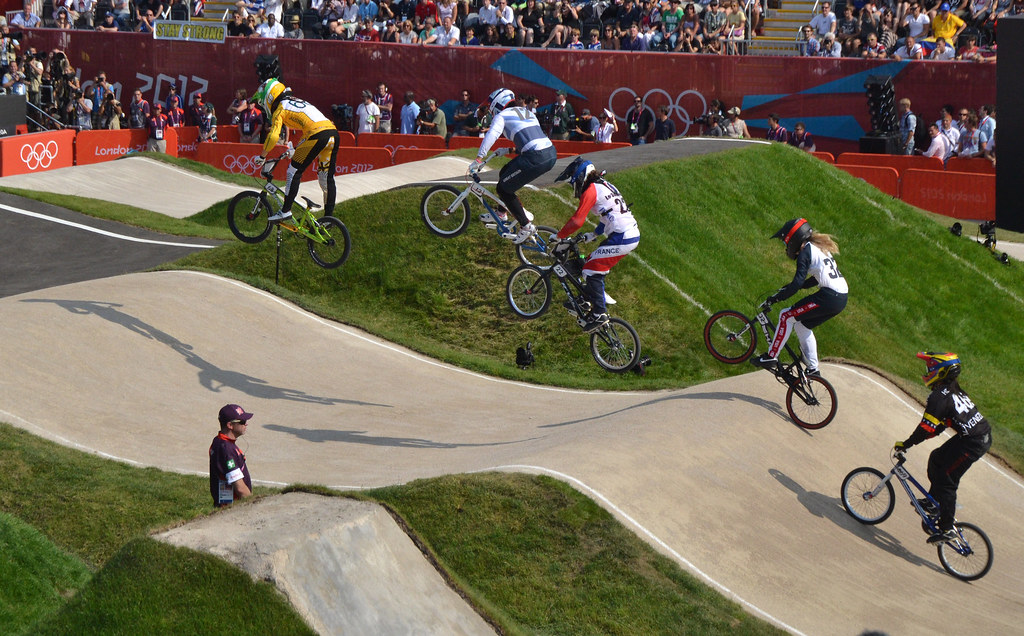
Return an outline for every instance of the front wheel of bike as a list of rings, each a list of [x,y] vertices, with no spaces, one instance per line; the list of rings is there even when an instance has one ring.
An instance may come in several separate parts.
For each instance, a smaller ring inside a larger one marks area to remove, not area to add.
[[[462,233],[468,228],[470,221],[470,208],[468,200],[464,198],[459,205],[454,204],[462,192],[458,189],[449,185],[436,185],[426,191],[421,200],[421,216],[429,230],[439,236],[446,238],[452,238]]]
[[[863,467],[851,471],[843,481],[841,489],[841,498],[845,509],[852,517],[862,524],[873,525],[880,523],[887,519],[893,511],[895,506],[895,493],[891,482],[886,482],[884,487],[876,494],[872,495],[885,477],[879,470],[869,467]]]
[[[805,429],[814,430],[823,428],[833,420],[837,410],[837,397],[834,389],[828,381],[818,376],[806,376],[804,383],[796,387],[792,386],[787,390],[786,401],[787,410],[793,422]]]
[[[725,310],[713,314],[706,323],[704,329],[704,342],[709,351],[717,360],[729,364],[736,364],[747,360],[754,352],[756,345],[756,333],[753,325],[747,317],[737,311]]]
[[[623,373],[632,369],[639,361],[641,354],[641,348],[639,336],[633,327],[627,321],[617,318],[610,318],[606,324],[591,334],[590,343],[591,352],[598,365],[608,371],[616,373]]]
[[[307,239],[308,248],[310,255],[316,264],[327,269],[332,269],[341,266],[348,258],[351,247],[350,235],[346,227],[339,219],[329,216],[324,216],[316,221],[319,227],[309,231],[320,236],[322,240],[316,240],[312,238]]]
[[[552,266],[556,260],[550,253],[551,236],[556,235],[558,230],[548,226],[536,226],[536,233],[524,242],[516,246],[516,254],[521,263],[525,265],[533,265],[544,268]]]
[[[960,535],[960,539],[945,542],[938,544],[938,555],[941,563],[945,570],[953,576],[964,581],[972,581],[983,577],[991,568],[993,561],[993,549],[992,544],[985,532],[973,524],[959,522],[954,524]]]
[[[270,233],[272,226],[268,219],[271,213],[270,207],[260,192],[252,191],[245,191],[237,194],[229,203],[227,214],[229,227],[234,235],[240,240],[246,243],[254,244],[265,240]]]
[[[518,316],[528,319],[534,319],[544,314],[550,306],[552,295],[552,290],[549,278],[543,275],[543,271],[532,265],[522,265],[513,271],[508,278],[506,286],[506,298],[511,308]]]

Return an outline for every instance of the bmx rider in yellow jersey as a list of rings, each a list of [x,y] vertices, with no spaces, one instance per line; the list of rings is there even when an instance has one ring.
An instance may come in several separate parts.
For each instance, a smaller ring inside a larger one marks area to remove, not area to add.
[[[269,153],[278,142],[282,125],[302,132],[302,138],[296,147],[287,171],[286,194],[281,210],[271,215],[268,220],[276,222],[290,218],[292,205],[298,193],[302,175],[313,161],[317,161],[318,181],[324,193],[324,205],[325,215],[332,215],[336,197],[335,176],[336,163],[340,137],[335,125],[314,106],[293,96],[290,90],[279,80],[272,78],[262,83],[250,101],[257,103],[268,115],[270,123],[262,154],[255,159],[256,166],[263,165]]]

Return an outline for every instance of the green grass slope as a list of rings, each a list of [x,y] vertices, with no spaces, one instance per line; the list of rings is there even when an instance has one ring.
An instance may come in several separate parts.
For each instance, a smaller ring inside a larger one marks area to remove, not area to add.
[[[1024,312],[1024,271],[1019,264],[1004,267],[971,241],[953,237],[942,224],[805,153],[774,144],[651,165],[610,176],[638,217],[642,234],[639,248],[612,271],[606,284],[619,303],[612,311],[630,321],[640,333],[644,350],[654,361],[646,377],[610,375],[600,370],[589,356],[587,339],[560,307],[560,290],[549,313],[531,322],[514,317],[504,299],[505,280],[517,263],[512,247],[475,221],[466,235],[446,240],[430,234],[418,216],[421,188],[404,189],[342,203],[335,212],[348,224],[354,243],[351,259],[338,271],[323,271],[313,266],[302,243],[287,235],[282,250],[280,286],[274,285],[275,241],[253,246],[236,243],[185,258],[176,265],[220,272],[274,291],[320,314],[346,322],[441,359],[481,371],[520,380],[591,388],[624,389],[680,387],[750,370],[749,366],[727,367],[713,360],[702,345],[702,329],[709,312],[731,307],[752,314],[757,303],[792,278],[794,268],[779,242],[767,238],[791,217],[806,216],[817,230],[833,234],[842,249],[837,260],[851,287],[850,303],[843,315],[816,329],[821,355],[860,362],[889,374],[921,399],[926,393],[919,380],[924,367],[913,355],[920,350],[953,350],[965,360],[963,383],[981,409],[996,424],[995,450],[1019,470],[1024,466],[1024,425],[1014,406],[1021,389],[1024,352],[1017,345]],[[526,205],[542,224],[560,226],[573,210],[569,189],[522,193]],[[538,362],[525,372],[514,366],[514,349],[527,341],[533,341]],[[215,226],[225,225],[223,204],[189,219]],[[912,418],[892,438],[906,437],[915,424]]]
[[[126,466],[37,438],[6,424],[0,424],[0,466],[14,468],[0,476],[0,634],[212,634],[225,630],[246,634],[297,634],[310,632],[274,588],[211,556],[163,544],[147,537],[148,533],[209,511],[206,479]],[[595,503],[564,484],[545,477],[494,473],[447,476],[358,494],[360,498],[383,502],[398,512],[416,538],[434,554],[449,576],[508,633],[595,634],[768,634],[780,631],[748,614],[647,545]],[[49,475],[54,465],[65,465],[82,476],[81,492],[70,498]],[[133,493],[139,509],[157,511],[147,522],[108,504]],[[7,514],[12,512],[35,519],[39,532]],[[77,526],[106,528],[100,536],[72,530]],[[89,570],[78,559],[95,563],[96,574],[90,579]],[[76,559],[63,554],[51,544],[60,543]],[[297,488],[325,493],[322,488]],[[31,514],[44,508],[45,517]]]
[[[14,516],[0,511],[0,632],[13,634],[22,632],[37,621],[58,609],[89,580],[91,574],[87,566],[78,559],[58,548],[37,530]]]

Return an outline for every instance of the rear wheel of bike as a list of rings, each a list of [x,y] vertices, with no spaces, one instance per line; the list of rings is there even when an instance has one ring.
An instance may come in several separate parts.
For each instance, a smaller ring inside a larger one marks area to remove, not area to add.
[[[349,255],[351,244],[349,232],[346,227],[338,218],[326,216],[318,219],[319,230],[318,234],[328,237],[324,243],[311,238],[307,239],[309,253],[316,264],[327,269],[337,268],[345,262]]]
[[[272,226],[268,219],[271,213],[270,207],[260,192],[252,191],[244,191],[236,195],[229,203],[227,214],[229,227],[234,235],[243,242],[253,244],[261,242],[270,234]]]
[[[749,358],[754,352],[756,345],[756,333],[754,327],[749,319],[741,313],[730,310],[725,310],[714,314],[708,320],[704,328],[704,342],[710,353],[719,361],[729,364],[741,363]]]
[[[462,192],[453,186],[445,185],[439,185],[429,188],[421,199],[421,216],[430,231],[444,238],[454,237],[462,233],[468,228],[470,220],[470,207],[467,199],[463,199],[460,205],[452,206]]]
[[[591,334],[590,341],[591,352],[596,362],[604,369],[616,373],[623,373],[632,369],[640,359],[641,353],[640,339],[634,328],[627,322],[618,318],[611,318],[604,326]]]
[[[870,495],[879,485],[885,477],[879,470],[869,467],[862,467],[851,471],[843,481],[841,489],[841,498],[845,509],[854,518],[861,523],[871,525],[880,523],[888,518],[894,510],[895,504],[895,498],[894,489],[891,482],[886,482],[884,487],[874,496]]]
[[[993,561],[993,550],[991,542],[986,534],[978,527],[969,523],[954,523],[963,539],[939,543],[938,548],[938,555],[941,563],[945,570],[955,577],[965,581],[972,581],[983,577],[991,568]]]
[[[537,232],[524,243],[516,245],[516,254],[521,263],[525,265],[535,265],[539,267],[548,267],[556,262],[549,252],[551,236],[557,234],[558,230],[548,226],[536,226]]]
[[[543,275],[543,271],[532,265],[522,265],[513,271],[508,278],[506,286],[506,298],[513,312],[526,319],[534,319],[544,314],[550,306],[552,295],[552,290],[549,278]]]
[[[805,429],[814,430],[822,428],[829,424],[833,419],[837,410],[837,400],[835,390],[829,382],[819,376],[807,376],[804,383],[795,389],[792,385],[787,391],[786,400],[787,411],[794,422]]]

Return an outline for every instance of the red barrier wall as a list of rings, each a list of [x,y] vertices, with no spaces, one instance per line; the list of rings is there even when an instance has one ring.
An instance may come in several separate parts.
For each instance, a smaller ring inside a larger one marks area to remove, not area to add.
[[[255,90],[254,56],[268,52],[279,56],[284,76],[295,93],[329,114],[331,103],[357,105],[367,82],[364,74],[351,72],[372,62],[373,78],[386,80],[397,97],[411,89],[419,99],[433,97],[443,104],[454,103],[466,87],[479,99],[499,86],[539,96],[542,107],[553,102],[555,90],[564,88],[578,113],[584,106],[594,112],[609,107],[622,123],[638,94],[652,113],[665,104],[679,134],[698,134],[693,122],[714,98],[742,107],[742,115],[755,137],[764,137],[768,112],[779,112],[787,129],[801,119],[815,138],[819,150],[835,153],[859,151],[859,138],[871,127],[862,82],[869,73],[893,75],[897,98],[910,96],[915,113],[936,113],[943,103],[978,104],[996,102],[995,64],[964,62],[895,63],[890,60],[764,56],[725,56],[499,47],[426,47],[411,45],[305,40],[264,40],[229,37],[223,44],[155,40],[145,34],[26,29],[21,48],[65,49],[73,66],[81,71],[84,87],[99,70],[107,71],[123,102],[138,87],[147,99],[165,99],[171,83],[176,83],[187,104],[200,91],[223,113],[236,88]],[[615,140],[624,141],[627,133],[621,125]]]
[[[426,148],[418,148],[400,147],[394,151],[392,160],[395,165],[431,158],[446,151],[446,149]]]
[[[576,155],[589,153],[621,147],[630,147],[628,142],[598,143],[586,141],[576,141],[552,140],[558,155]]]
[[[356,145],[360,147],[368,147],[387,148],[393,152],[400,148],[430,148],[443,150],[447,148],[444,138],[437,135],[415,135],[395,133],[362,133],[356,139]]]
[[[116,159],[130,151],[145,151],[149,132],[144,129],[123,129],[121,130],[98,130],[82,131],[78,133],[75,143],[75,164],[80,165],[86,165]]]
[[[966,158],[952,157],[946,163],[945,170],[955,172],[963,172],[996,175],[996,168],[989,160],[982,158]]]
[[[858,178],[862,179],[879,190],[895,198],[899,196],[899,187],[900,183],[899,174],[896,169],[891,167],[867,166],[852,164],[836,164],[836,168],[840,169]]]
[[[199,144],[196,159],[211,166],[237,174],[248,174],[254,176],[258,173],[258,169],[253,163],[253,159],[262,152],[262,146],[255,144],[209,142]],[[335,175],[339,175],[363,172],[392,165],[391,152],[384,148],[369,148],[341,147],[338,154]],[[274,172],[275,179],[284,180],[289,162],[283,161],[277,166]],[[302,181],[317,179],[315,162],[302,176]],[[284,147],[280,146],[271,153],[270,157],[277,157],[284,151]]]
[[[197,126],[186,126],[174,129],[177,135],[177,151],[179,157],[186,157],[194,159],[197,152],[199,130]]]
[[[841,153],[836,160],[836,164],[876,166],[886,166],[896,169],[902,178],[904,172],[910,169],[931,170],[943,170],[944,166],[942,160],[936,157],[929,157],[909,155],[893,155],[858,153]]]
[[[826,152],[817,151],[809,153],[813,156],[823,161],[834,164],[836,161],[835,157],[830,153]]]
[[[224,126],[218,125],[217,132],[218,142],[227,143],[240,143],[240,134],[237,125],[228,125]]]
[[[43,132],[0,138],[0,176],[6,176],[44,171],[73,165],[75,131],[71,130]]]
[[[392,165],[392,152],[386,148],[368,148],[342,147],[338,154],[336,175],[358,173],[385,167]]]
[[[909,169],[903,174],[901,182],[901,198],[907,203],[929,211],[960,219],[981,220],[995,220],[996,176],[970,173]]]

